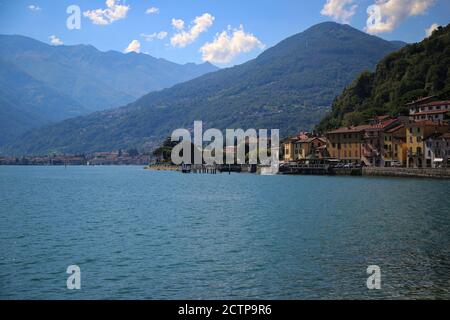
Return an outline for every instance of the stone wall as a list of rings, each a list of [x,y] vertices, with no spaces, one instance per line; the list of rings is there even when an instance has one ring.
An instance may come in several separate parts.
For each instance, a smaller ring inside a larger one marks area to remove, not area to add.
[[[363,170],[363,176],[382,176],[405,177],[412,177],[429,178],[450,179],[450,168],[442,168],[436,169],[428,168],[424,169],[402,168],[384,168],[368,167],[364,167]]]

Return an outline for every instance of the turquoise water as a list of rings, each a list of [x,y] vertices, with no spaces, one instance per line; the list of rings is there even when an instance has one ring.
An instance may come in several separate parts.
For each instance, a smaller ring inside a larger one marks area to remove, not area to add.
[[[0,299],[379,299],[450,298],[450,181],[348,177],[226,175],[185,175],[169,172],[150,172],[137,167],[0,167]],[[380,265],[382,274],[382,290],[370,292],[366,286],[368,265]],[[71,291],[66,288],[68,265],[78,265],[81,269],[81,291]]]

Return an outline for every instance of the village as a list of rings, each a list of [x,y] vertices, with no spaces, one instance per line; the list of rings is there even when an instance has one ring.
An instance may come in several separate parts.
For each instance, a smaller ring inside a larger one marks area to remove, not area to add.
[[[57,154],[44,156],[34,156],[12,157],[0,157],[0,165],[12,165],[59,166],[81,166],[120,165],[146,165],[150,162],[152,157],[150,155],[140,154],[137,150],[119,151],[107,152],[99,152],[88,155],[81,154],[79,155],[61,155]]]
[[[363,125],[344,127],[327,132],[323,136],[309,133],[302,133],[286,139],[281,142],[281,153],[284,164],[294,166],[299,163],[307,163],[322,160],[332,164],[336,167],[349,168],[372,167],[391,168],[445,168],[450,167],[450,128],[448,120],[448,115],[450,111],[450,101],[439,101],[434,97],[427,97],[412,102],[408,104],[410,115],[406,116],[395,117],[385,116],[374,117],[369,123]]]
[[[379,172],[394,175],[404,169],[443,169],[436,175],[448,174],[450,166],[450,127],[449,123],[450,101],[441,101],[434,97],[425,97],[407,104],[409,116],[392,117],[387,115],[374,117],[366,124],[339,128],[322,134],[303,132],[280,141],[280,174],[361,174],[364,170],[382,168],[386,171]],[[82,165],[142,165],[154,170],[170,170],[186,172],[259,172],[256,165],[225,165],[215,168],[188,168],[171,165],[170,152],[140,154],[135,148],[127,151],[99,152],[89,155],[58,155],[18,157],[0,157],[0,165],[50,165],[59,166]],[[237,153],[237,147],[225,147],[224,154]],[[431,170],[427,175],[436,176]]]

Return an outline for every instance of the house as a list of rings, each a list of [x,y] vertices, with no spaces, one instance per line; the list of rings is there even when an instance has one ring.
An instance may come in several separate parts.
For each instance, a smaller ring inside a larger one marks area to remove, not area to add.
[[[436,121],[443,121],[447,119],[447,115],[450,111],[450,100],[442,101],[437,101],[435,97],[429,97],[424,99],[423,99],[407,104],[409,108],[410,114],[411,119],[417,121],[429,120]]]
[[[300,139],[294,143],[294,156],[296,161],[301,160],[310,159],[312,158],[317,159],[324,158],[326,155],[324,151],[327,144],[326,139],[319,137],[310,137],[305,139]]]
[[[370,120],[370,125],[365,128],[363,137],[362,154],[362,160],[366,165],[371,166],[382,167],[386,166],[385,161],[385,150],[384,146],[385,138],[385,132],[399,125],[401,122],[399,118],[393,119],[388,116],[383,116],[375,118]]]
[[[368,166],[376,166],[380,167],[391,166],[394,161],[406,164],[406,148],[405,144],[406,140],[404,132],[404,123],[408,122],[408,117],[391,118],[390,116],[378,116],[370,120],[370,124],[353,127],[347,127],[341,128],[328,132],[326,135],[328,141],[327,150],[330,157],[338,159],[346,163],[362,163]]]
[[[406,166],[407,161],[407,157],[406,130],[404,124],[400,124],[384,132],[384,153],[384,163],[386,167],[390,167],[394,165],[394,164],[398,164],[402,166]]]
[[[300,140],[304,140],[309,138],[310,137],[309,133],[305,133],[303,132],[298,135],[293,137],[290,137],[281,142],[281,147],[282,151],[281,152],[283,156],[283,160],[286,162],[291,162],[296,161],[297,158],[295,152],[295,143],[299,141]]]
[[[450,167],[450,133],[447,132],[443,134],[439,133],[433,134],[426,139],[425,146],[425,159],[427,167],[437,168],[438,167]]]
[[[407,157],[407,167],[412,168],[419,168],[432,167],[432,156],[425,152],[426,146],[426,140],[433,135],[438,134],[444,134],[449,132],[449,127],[447,122],[426,120],[424,121],[411,121],[405,125],[406,129]]]
[[[346,163],[361,163],[362,152],[362,148],[364,141],[364,137],[365,131],[370,125],[360,125],[362,126],[340,128],[326,133],[328,154],[332,158],[338,159]]]

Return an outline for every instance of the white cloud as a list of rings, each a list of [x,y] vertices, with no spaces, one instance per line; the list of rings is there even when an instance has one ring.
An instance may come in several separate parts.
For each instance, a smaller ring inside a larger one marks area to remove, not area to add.
[[[146,14],[155,14],[159,13],[159,8],[155,7],[151,7],[146,10]]]
[[[172,26],[177,30],[183,30],[184,28],[185,22],[183,20],[179,19],[172,19]]]
[[[27,8],[31,11],[37,12],[43,10],[37,5],[31,4],[30,6],[29,4]]]
[[[375,3],[367,9],[368,17],[367,24],[365,29],[368,33],[375,34],[390,32],[399,26],[402,21],[411,16],[416,16],[425,13],[429,7],[431,7],[435,2],[435,0],[375,0]]]
[[[161,32],[149,34],[146,34],[142,33],[141,36],[142,37],[147,41],[152,41],[156,39],[161,40],[165,39],[167,37],[168,33],[169,32],[163,31],[161,31]]]
[[[176,23],[174,26],[174,21],[172,21],[173,26],[181,31],[177,32],[171,39],[172,46],[185,47],[193,42],[199,37],[201,33],[206,32],[212,25],[215,19],[215,17],[208,13],[206,13],[201,16],[195,18],[189,30],[187,31],[179,29],[176,27],[181,27],[181,23],[177,25]]]
[[[328,0],[321,11],[322,15],[331,17],[335,20],[344,23],[349,23],[351,19],[355,14],[358,6],[354,4],[354,0]]]
[[[433,23],[435,24],[432,24],[429,28],[425,29],[426,36],[429,37],[431,36],[434,31],[438,29],[440,25],[437,24],[437,23]]]
[[[106,0],[106,4],[107,8],[105,9],[100,9],[90,10],[83,13],[83,15],[91,20],[93,24],[102,25],[107,25],[112,23],[115,21],[126,18],[128,12],[130,7],[126,5],[120,4],[120,0]]]
[[[54,35],[52,35],[48,38],[50,39],[50,43],[55,46],[59,46],[64,44],[63,41]]]
[[[137,40],[133,40],[124,51],[124,53],[129,53],[131,52],[140,53],[141,47],[141,45],[139,41]]]
[[[256,48],[264,49],[265,47],[261,41],[252,34],[245,32],[242,25],[237,29],[231,30],[231,27],[219,34],[217,34],[213,42],[207,43],[200,48],[202,55],[203,61],[207,61],[215,63],[225,64],[231,62],[238,54],[245,52],[249,52]]]

